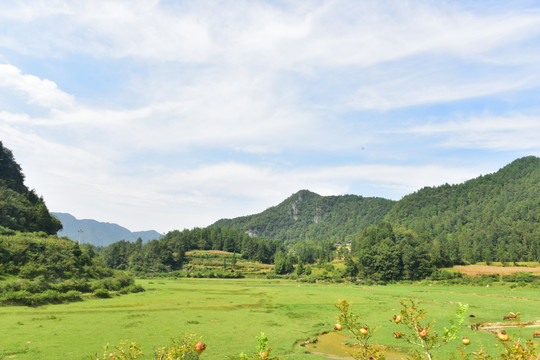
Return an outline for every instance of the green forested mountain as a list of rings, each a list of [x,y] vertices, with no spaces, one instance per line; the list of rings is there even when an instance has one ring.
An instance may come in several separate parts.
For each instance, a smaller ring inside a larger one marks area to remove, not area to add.
[[[212,226],[230,227],[243,230],[253,235],[282,240],[289,245],[305,240],[322,240],[347,241],[362,229],[370,225],[378,224],[393,206],[395,201],[379,198],[369,198],[353,195],[331,196],[321,196],[307,190],[300,190],[278,205],[270,208],[258,214],[231,219],[221,219]]]
[[[16,162],[11,151],[3,146],[0,140],[0,226],[19,231],[31,232],[42,231],[48,234],[54,234],[63,227],[58,219],[50,215],[42,197],[38,197],[34,190],[29,190],[24,183],[24,176],[19,165]]]
[[[444,185],[437,187],[427,187],[405,197],[395,204],[384,220],[395,226],[402,226],[424,232],[448,251],[448,255],[452,260],[463,259],[470,262],[483,261],[501,261],[538,260],[540,256],[540,158],[530,156],[516,160],[495,173],[479,177],[457,185]]]
[[[365,198],[353,195],[335,196],[321,196],[306,190],[296,193],[278,205],[268,209],[259,214],[217,221],[213,226],[230,227],[242,230],[254,235],[281,240],[290,245],[307,240],[320,240],[347,241],[357,239],[366,227],[379,224],[384,221],[393,227],[411,229],[423,239],[430,239],[429,247],[443,251],[440,255],[447,259],[448,264],[483,261],[537,261],[540,257],[540,158],[531,156],[518,159],[493,174],[478,177],[457,185],[445,185],[424,188],[396,202],[380,198]]]

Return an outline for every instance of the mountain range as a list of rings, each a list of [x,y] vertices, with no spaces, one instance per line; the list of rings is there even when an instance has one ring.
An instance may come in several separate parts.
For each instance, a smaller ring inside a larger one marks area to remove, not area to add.
[[[411,230],[432,247],[444,249],[452,261],[509,261],[538,261],[540,257],[540,157],[528,156],[516,160],[494,173],[485,175],[454,185],[445,184],[435,187],[426,187],[408,195],[397,201],[374,197],[368,198],[356,195],[321,196],[308,190],[302,190],[292,195],[279,204],[260,213],[231,219],[222,219],[208,227],[233,228],[254,236],[279,240],[288,246],[308,240],[342,242],[354,241],[364,229],[386,223],[391,227]],[[99,246],[104,246],[121,240],[134,241],[140,238],[144,241],[160,238],[160,234],[155,231],[132,232],[118,225],[90,220],[79,220],[66,213],[49,213],[43,199],[24,185],[24,176],[11,151],[0,144],[0,231],[9,232],[14,230],[39,234],[55,234],[63,226],[58,234],[84,243],[89,242]]]
[[[465,254],[454,254],[458,258],[463,258],[473,261],[489,261],[493,258],[513,260],[517,258],[535,260],[540,258],[540,157],[528,156],[516,160],[494,173],[478,177],[459,184],[423,188],[396,201],[379,198],[366,198],[354,195],[330,196],[321,196],[307,190],[302,190],[292,195],[281,203],[258,214],[228,219],[222,219],[211,225],[239,229],[256,236],[280,239],[289,245],[306,240],[319,240],[330,239],[336,242],[349,241],[357,236],[362,229],[385,221],[395,227],[409,228],[424,236],[434,239],[438,246],[457,249]]]
[[[58,218],[62,224],[63,229],[58,232],[58,236],[65,236],[75,241],[79,241],[82,243],[90,243],[97,246],[106,246],[112,243],[123,240],[135,242],[139,237],[145,242],[151,240],[160,238],[161,234],[154,230],[133,232],[121,226],[116,224],[87,219],[80,220],[67,213],[52,212],[51,214]]]

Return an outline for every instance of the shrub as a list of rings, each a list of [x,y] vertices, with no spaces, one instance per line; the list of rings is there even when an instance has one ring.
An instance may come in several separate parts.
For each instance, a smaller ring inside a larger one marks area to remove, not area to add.
[[[40,266],[33,263],[27,263],[27,264],[21,267],[19,271],[19,276],[24,279],[32,279],[40,275],[44,275],[45,276],[48,274],[47,270],[44,266]]]
[[[506,282],[531,283],[536,281],[540,278],[528,272],[518,272],[516,273],[502,276],[502,280]]]
[[[132,285],[127,286],[119,290],[119,293],[121,294],[136,293],[143,292],[146,290],[140,285],[136,284],[132,284]]]
[[[51,285],[51,288],[55,289],[62,293],[65,293],[74,290],[78,292],[90,292],[91,288],[90,284],[84,279],[70,279],[65,281],[57,283]]]
[[[60,293],[59,292],[55,290],[50,289],[43,292],[35,294],[32,296],[33,302],[34,305],[38,305],[50,303],[58,303],[62,301],[60,297]]]
[[[100,298],[110,298],[111,296],[108,290],[104,288],[97,288],[93,293],[94,296]]]
[[[78,291],[74,290],[71,290],[67,292],[59,295],[62,302],[68,302],[81,301],[80,293]]]
[[[462,273],[458,272],[455,272],[442,269],[438,269],[433,272],[429,278],[432,280],[445,280],[462,278],[463,277]]]
[[[16,235],[16,231],[13,230],[0,225],[0,235],[8,235],[6,236]]]
[[[29,306],[33,305],[32,298],[32,294],[26,290],[14,291],[9,291],[3,292],[0,298],[0,302],[3,305],[22,305]]]

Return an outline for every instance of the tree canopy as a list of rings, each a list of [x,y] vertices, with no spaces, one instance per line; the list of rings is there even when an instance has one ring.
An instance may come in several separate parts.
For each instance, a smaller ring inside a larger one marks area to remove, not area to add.
[[[24,176],[20,166],[16,162],[11,151],[3,146],[0,140],[0,226],[15,230],[26,232],[35,232],[42,231],[48,234],[56,234],[62,227],[61,222],[55,217],[50,214],[42,197],[39,197],[34,190],[29,190],[24,183]]]

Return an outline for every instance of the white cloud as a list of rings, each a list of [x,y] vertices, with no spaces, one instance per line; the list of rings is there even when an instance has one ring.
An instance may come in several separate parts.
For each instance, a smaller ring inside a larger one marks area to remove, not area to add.
[[[94,57],[117,58],[128,56],[164,60],[195,61],[208,58],[210,41],[207,32],[207,25],[195,15],[181,11],[176,13],[166,6],[161,6],[158,2],[145,0],[135,1],[119,1],[98,0],[78,2],[58,2],[51,4],[39,4],[35,7],[20,3],[12,4],[4,9],[10,16],[0,16],[0,20],[8,21],[13,25],[9,33],[0,38],[0,43],[13,44],[8,40],[13,36],[22,37],[26,42],[17,44],[16,49],[21,52],[60,56],[66,51],[87,54]],[[25,26],[30,23],[41,31],[28,33]],[[20,24],[21,19],[24,23]]]
[[[448,74],[448,78],[440,79],[431,79],[424,74],[416,73],[402,78],[384,81],[360,87],[353,96],[348,99],[348,105],[355,109],[384,110],[428,104],[444,103],[493,95],[513,91],[521,90],[536,86],[536,82],[525,79],[504,79],[479,81],[479,79],[465,79],[459,76],[451,80],[452,74]]]
[[[8,6],[10,14],[19,14],[26,22],[18,23],[15,16],[3,17],[13,22],[3,37],[6,47],[17,37],[16,43],[27,48],[19,51],[39,57],[47,54],[62,57],[75,53],[99,59],[130,59],[149,63],[155,69],[170,61],[185,70],[176,76],[172,70],[163,75],[155,74],[157,83],[172,83],[186,90],[200,79],[204,82],[215,76],[218,90],[225,90],[219,80],[226,80],[232,90],[231,94],[216,91],[212,94],[224,100],[223,108],[206,106],[206,110],[223,114],[236,113],[224,105],[235,104],[249,93],[248,81],[261,74],[266,78],[257,94],[277,94],[280,89],[272,83],[276,80],[285,92],[289,86],[297,86],[302,93],[309,93],[323,74],[330,73],[342,79],[335,79],[348,85],[319,105],[332,107],[343,106],[355,109],[385,109],[430,103],[445,102],[494,94],[528,87],[537,80],[539,51],[527,43],[540,35],[540,11],[525,9],[498,9],[494,6],[465,7],[458,4],[406,2],[355,2],[343,1],[272,4],[263,2],[231,3],[200,2],[187,4],[163,3],[148,0],[130,1],[99,0],[88,2],[56,2],[51,5],[38,4],[34,7],[17,3]],[[474,70],[456,72],[440,59],[450,59],[469,67],[471,63],[507,66],[518,63],[530,67],[518,71],[502,67],[496,77],[476,74]],[[306,83],[281,82],[290,72]],[[159,101],[175,100],[175,91],[168,95],[161,91]],[[146,91],[149,80],[144,79],[136,85]],[[206,82],[201,88],[208,92],[214,91]],[[410,65],[415,57],[422,57],[421,63]],[[426,76],[418,76],[427,69],[434,71]],[[235,90],[237,85],[242,85],[240,96]],[[157,95],[147,94],[146,99],[156,99]],[[226,74],[237,74],[237,80]],[[384,76],[390,70],[391,76]]]
[[[65,139],[78,139],[80,146],[89,147],[97,142],[110,153],[118,149],[125,151],[158,149],[163,150],[183,151],[190,149],[204,147],[233,149],[237,151],[262,154],[280,152],[286,147],[304,146],[308,134],[322,133],[321,127],[313,113],[295,108],[294,96],[290,91],[280,94],[274,83],[263,74],[253,74],[241,70],[226,74],[211,73],[192,84],[177,86],[173,83],[161,86],[163,92],[174,91],[169,100],[152,102],[139,108],[109,109],[83,105],[54,86],[50,88],[51,81],[39,79],[32,75],[22,75],[19,69],[7,64],[3,69],[9,69],[12,77],[5,76],[5,86],[11,88],[25,88],[27,96],[39,98],[39,94],[47,94],[49,101],[41,104],[50,106],[50,112],[43,116],[32,116],[28,114],[4,111],[0,112],[0,119],[18,128],[34,131],[39,130],[50,133],[61,133]],[[61,107],[61,100],[70,100],[70,107]],[[33,87],[23,85],[32,82]],[[159,98],[167,99],[166,94]]]
[[[59,50],[75,51],[101,57],[123,57],[128,56],[177,61],[213,62],[228,59],[234,63],[250,64],[254,61],[286,67],[302,64],[340,66],[345,65],[368,66],[381,62],[394,60],[420,53],[434,52],[480,59],[496,56],[493,51],[509,44],[539,36],[540,28],[540,13],[535,10],[522,9],[512,10],[483,6],[465,8],[458,5],[398,1],[384,2],[314,1],[276,5],[263,2],[204,2],[177,4],[146,0],[132,1],[99,0],[82,2],[56,2],[52,5],[11,3],[1,20],[23,20],[25,24],[33,23],[43,31],[30,35],[38,37],[26,45],[29,50],[33,47],[55,53]]]
[[[46,107],[59,108],[71,107],[73,104],[73,97],[70,95],[60,90],[54,82],[46,79],[42,79],[33,75],[24,74],[15,66],[8,64],[0,64],[0,87],[8,88],[20,94],[26,98],[29,104],[34,104]]]
[[[519,114],[504,116],[489,116],[477,117],[456,121],[438,124],[434,123],[414,127],[403,132],[420,135],[424,137],[437,137],[440,146],[451,148],[484,149],[498,151],[502,151],[531,150],[536,151],[540,150],[540,144],[538,140],[540,137],[540,116],[526,116]]]
[[[366,196],[376,196],[389,197],[385,194],[394,194],[393,198],[398,198],[426,186],[437,186],[446,183],[459,183],[494,169],[432,165],[419,166],[399,165],[380,165],[320,166],[289,169],[239,163],[218,163],[184,171],[171,171],[151,182],[163,192],[161,198],[168,194],[170,200],[163,200],[167,203],[174,202],[177,195],[179,200],[207,207],[207,212],[214,214],[214,220],[222,216],[233,217],[261,211],[280,202],[296,191],[306,188],[323,195],[330,195],[352,193],[352,183],[355,189],[378,187],[380,192],[376,194],[370,194]],[[365,193],[354,191],[360,195],[366,195]],[[171,196],[176,190],[179,194]]]

